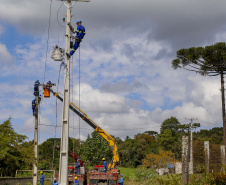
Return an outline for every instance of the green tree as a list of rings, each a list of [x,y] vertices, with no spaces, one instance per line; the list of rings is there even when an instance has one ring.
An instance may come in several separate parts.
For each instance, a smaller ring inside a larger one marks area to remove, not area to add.
[[[127,167],[136,167],[140,165],[142,165],[142,159],[149,153],[158,153],[158,144],[156,140],[155,136],[152,136],[146,133],[140,133],[136,135],[135,134],[134,139],[133,139],[127,136],[124,142],[123,142],[118,145],[118,149],[120,158],[121,165]]]
[[[85,162],[91,165],[97,164],[98,162],[102,161],[102,158],[106,158],[106,160],[110,162],[112,159],[113,154],[108,142],[101,136],[95,131],[93,133],[92,131],[91,138],[89,134],[86,141],[83,145],[81,149],[82,151],[82,156]]]
[[[34,159],[33,146],[32,142],[24,142],[27,137],[25,135],[21,135],[15,132],[11,124],[11,119],[9,119],[0,125],[0,172],[1,176],[14,176],[16,171],[17,170],[26,168],[31,167]]]
[[[158,134],[158,132],[154,131],[146,131],[143,133],[149,134],[151,136],[157,136]]]
[[[224,140],[224,144],[226,147],[226,127],[225,106],[224,79],[224,75],[226,71],[226,43],[222,42],[220,42],[213,45],[208,46],[204,47],[193,47],[186,49],[182,49],[177,51],[177,57],[176,59],[172,61],[172,66],[174,69],[181,68],[198,73],[202,75],[211,76],[215,76],[220,75],[221,82],[221,86],[222,108],[223,126]]]
[[[175,136],[174,137],[172,132],[171,129],[167,129],[165,130],[159,135],[158,140],[159,143],[162,148],[167,151],[167,150],[172,151],[176,141],[177,141],[177,138]]]
[[[207,130],[201,129],[200,131],[194,132],[193,137],[194,140],[201,141],[210,141],[210,143],[217,144],[222,144],[223,142],[222,138],[223,136],[223,128],[221,127],[215,127],[209,130]]]
[[[39,145],[39,164],[38,168],[41,170],[50,170],[52,168],[52,164],[54,169],[59,169],[59,161],[60,151],[55,149],[54,147],[54,143],[55,141],[55,146],[60,146],[60,138],[50,138],[48,139]],[[53,150],[54,152],[54,160],[53,157]]]
[[[175,153],[177,159],[180,159],[181,157],[181,141],[182,135],[186,134],[185,133],[185,129],[186,127],[180,123],[176,117],[171,117],[163,121],[162,125],[161,123],[160,133],[158,136],[158,142],[160,146],[163,150],[170,151],[174,153]]]
[[[164,133],[165,130],[170,129],[172,133],[172,135],[174,138],[177,134],[178,136],[179,131],[181,127],[181,125],[177,118],[175,117],[171,117],[163,121],[162,125],[161,123],[160,134]]]

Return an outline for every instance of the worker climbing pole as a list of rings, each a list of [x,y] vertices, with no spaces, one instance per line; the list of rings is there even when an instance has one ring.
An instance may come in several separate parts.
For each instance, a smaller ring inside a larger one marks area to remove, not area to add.
[[[71,24],[71,13],[72,3],[70,2],[79,2],[77,1],[84,2],[89,2],[89,0],[61,0],[63,1],[67,1],[67,5],[66,3],[63,4],[65,4],[67,8],[66,31],[66,43],[65,50],[59,49],[59,46],[55,47],[55,51],[51,53],[51,58],[56,59],[56,61],[60,61],[63,55],[61,54],[64,52],[65,59],[64,66],[64,98],[63,107],[62,120],[61,141],[60,157],[59,174],[59,184],[62,185],[67,185],[67,181],[68,161],[68,155],[69,139],[68,141],[69,135],[69,112],[70,90],[70,50],[71,40],[72,38],[71,33],[76,32],[78,36],[81,32],[82,33],[82,37],[77,39],[77,43],[74,47],[74,48],[79,47],[79,45],[85,33],[85,29],[84,27],[75,32]]]
[[[35,162],[33,164],[33,185],[37,185],[38,167],[37,169],[38,159],[38,110],[39,104],[41,100],[41,97],[39,95],[39,87],[40,83],[38,79],[37,81],[35,81],[34,87],[34,91],[33,95],[35,96],[34,100],[32,101],[32,105],[33,115],[35,118],[35,122],[34,139],[34,148],[35,158]]]
[[[41,97],[39,89],[39,86],[43,86],[44,91],[43,93],[45,98],[51,97],[50,96],[50,90],[47,90],[53,86],[55,86],[56,85],[51,82],[52,81],[48,81],[47,84],[40,84],[39,80],[36,80],[34,86],[34,91],[33,95],[35,96],[34,100],[32,101],[32,105],[33,115],[35,118],[35,123],[34,140],[34,145],[35,161],[33,165],[33,185],[37,185],[38,171],[38,166],[37,168],[38,160],[38,119],[39,113],[38,115],[39,105],[41,101]]]
[[[73,31],[73,27],[72,27],[70,23],[69,25],[70,28],[73,32],[74,33],[76,33],[75,42],[71,51],[69,52],[71,53],[66,53],[68,57],[71,57],[73,55],[80,45],[81,42],[85,35],[85,28],[82,24],[82,22],[83,21],[79,20],[75,23],[77,24],[77,29],[74,31]]]

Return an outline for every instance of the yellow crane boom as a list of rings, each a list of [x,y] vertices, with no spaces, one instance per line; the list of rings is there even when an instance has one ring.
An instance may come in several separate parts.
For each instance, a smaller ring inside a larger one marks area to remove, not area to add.
[[[114,168],[119,161],[119,157],[116,143],[115,139],[100,127],[91,119],[88,116],[88,115],[77,106],[74,103],[70,102],[69,104],[69,108],[85,121],[88,124],[99,134],[106,140],[108,141],[109,145],[111,148],[113,152],[113,161],[108,166],[108,168]],[[54,92],[51,88],[46,89],[48,90],[61,101],[63,102],[63,96],[59,93]]]

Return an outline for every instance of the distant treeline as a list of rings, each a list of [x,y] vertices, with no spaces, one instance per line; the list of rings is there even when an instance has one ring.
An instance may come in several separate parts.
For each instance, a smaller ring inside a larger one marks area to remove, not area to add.
[[[136,167],[144,164],[147,166],[152,166],[152,164],[147,164],[151,156],[164,156],[168,155],[167,159],[172,159],[172,155],[176,161],[181,161],[181,139],[183,135],[189,135],[189,126],[181,124],[176,117],[171,117],[163,121],[161,125],[160,133],[153,131],[147,131],[143,133],[136,134],[133,138],[126,136],[124,140],[113,136],[116,140],[120,159],[120,163],[118,165],[125,167]],[[15,132],[11,124],[10,118],[0,125],[0,176],[14,176],[16,171],[21,169],[25,170],[28,169],[32,169],[32,164],[34,160],[33,141],[26,142],[27,137],[25,135],[21,135]],[[112,151],[107,141],[94,131],[90,136],[89,134],[85,141],[80,141],[77,139],[69,138],[69,150],[74,151],[84,163],[91,166],[100,162],[103,157],[109,162],[112,160]],[[60,138],[50,138],[39,145],[39,161],[38,168],[42,170],[52,169],[59,170],[59,158],[60,152],[54,146],[60,146]],[[209,130],[194,131],[194,140],[201,141],[209,141],[213,144],[222,144],[223,131],[222,127],[216,127]],[[77,163],[71,158],[69,158],[69,163]]]

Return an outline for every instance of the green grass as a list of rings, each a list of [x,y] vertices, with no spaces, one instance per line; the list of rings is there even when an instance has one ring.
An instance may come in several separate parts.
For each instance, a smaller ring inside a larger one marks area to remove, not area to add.
[[[125,179],[135,179],[136,168],[132,168],[118,167],[118,169],[119,169],[121,174],[123,174]]]

